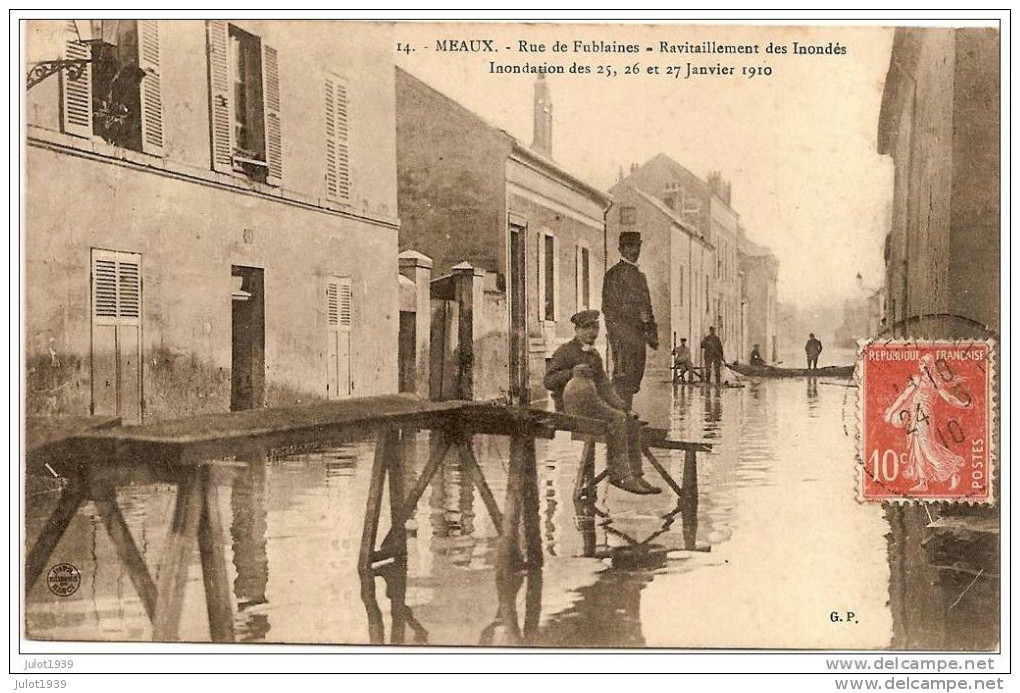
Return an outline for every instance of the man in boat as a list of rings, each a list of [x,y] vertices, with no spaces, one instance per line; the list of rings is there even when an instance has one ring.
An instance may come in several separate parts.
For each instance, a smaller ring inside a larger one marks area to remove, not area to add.
[[[557,349],[547,363],[544,384],[551,393],[556,410],[571,414],[604,420],[608,423],[607,438],[607,463],[610,483],[628,492],[644,495],[660,493],[661,489],[650,484],[643,477],[642,464],[641,423],[618,394],[606,375],[602,360],[594,345],[599,333],[599,310],[584,310],[571,317],[575,332],[574,338]]]
[[[675,375],[676,380],[682,383],[686,383],[686,375],[689,371],[693,382],[693,366],[690,349],[687,345],[687,338],[681,338],[680,343],[673,351]]]
[[[750,364],[756,366],[765,366],[766,364],[760,353],[760,346],[754,343],[752,351],[750,355]]]
[[[646,277],[636,265],[641,251],[641,236],[639,232],[627,231],[620,234],[619,245],[621,260],[606,272],[603,283],[602,308],[605,314],[606,329],[613,362],[612,382],[618,394],[629,409],[632,405],[633,396],[639,391],[646,365],[646,345],[655,350],[659,345],[656,325],[652,309]]]
[[[721,384],[721,365],[724,360],[722,342],[716,334],[715,326],[709,327],[709,334],[701,341],[701,347],[703,354],[703,362],[705,365],[705,371],[704,376],[705,382],[711,382],[713,370],[714,371],[715,381],[717,385]]]
[[[812,332],[809,335],[809,339],[806,343],[805,348],[808,369],[817,370],[818,358],[823,349],[822,344],[815,336]]]

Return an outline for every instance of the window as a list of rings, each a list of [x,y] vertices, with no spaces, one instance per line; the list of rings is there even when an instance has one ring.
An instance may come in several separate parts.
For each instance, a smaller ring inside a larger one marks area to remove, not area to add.
[[[549,235],[544,236],[544,266],[543,279],[545,292],[544,301],[544,319],[547,321],[555,321],[555,266],[556,262],[555,247],[555,238]]]
[[[65,72],[61,73],[62,97],[61,120],[62,130],[68,134],[89,138],[95,135],[116,146],[161,156],[163,152],[163,120],[160,75],[160,41],[159,22],[155,20],[105,21],[103,29],[115,34],[116,44],[103,43],[95,48],[95,54],[90,56],[88,48],[78,41],[73,20],[65,28],[65,57],[69,59],[98,58],[74,80]]]
[[[632,206],[625,206],[620,208],[620,222],[621,226],[631,226],[636,224],[636,208]]]
[[[211,121],[212,161],[214,170],[227,173],[237,172],[257,181],[279,186],[282,178],[282,141],[279,72],[277,51],[262,42],[260,38],[226,22],[209,20],[207,24]]]
[[[327,75],[325,79],[326,157],[325,165],[326,171],[325,175],[326,195],[330,199],[349,200],[351,196],[351,185],[349,151],[349,94],[347,82],[339,76]]]
[[[577,299],[576,304],[576,311],[586,310],[591,307],[590,298],[590,257],[589,248],[578,245],[576,257],[576,268],[575,268],[577,280],[576,295]]]
[[[538,317],[539,321],[555,322],[558,304],[558,293],[557,288],[559,275],[558,258],[558,245],[556,237],[547,232],[539,232],[537,236],[538,244],[538,282]]]

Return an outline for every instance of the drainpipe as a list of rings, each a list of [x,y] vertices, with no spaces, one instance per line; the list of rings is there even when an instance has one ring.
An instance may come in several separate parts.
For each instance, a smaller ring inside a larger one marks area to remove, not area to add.
[[[603,245],[604,267],[604,274],[608,269],[608,213],[615,203],[611,200],[605,209],[603,215]]]
[[[610,199],[609,205],[604,209],[603,216],[603,260],[604,264],[603,277],[603,284],[605,275],[608,270],[608,213],[615,203]],[[610,352],[608,341],[608,331],[607,329],[606,340],[606,365],[607,373],[611,372],[611,360],[613,356]],[[600,298],[600,308],[604,310],[604,306],[601,305],[601,296]]]
[[[904,254],[902,262],[903,271],[902,292],[902,332],[901,336],[906,337],[909,318],[910,298],[909,274],[910,270],[910,238],[912,221],[917,224],[917,213],[912,214],[912,207],[916,208],[916,200],[912,206],[910,198],[911,182],[914,176],[916,162],[914,148],[914,132],[916,125],[917,89],[917,83],[912,74],[897,61],[893,60],[890,64],[911,84],[910,129],[908,147],[908,159],[906,169],[904,203],[906,207],[906,221],[904,229]],[[894,314],[892,326],[894,337],[896,321]]]

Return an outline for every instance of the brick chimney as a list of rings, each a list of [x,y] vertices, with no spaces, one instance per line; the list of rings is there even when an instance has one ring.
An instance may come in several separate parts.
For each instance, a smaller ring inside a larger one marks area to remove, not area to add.
[[[540,73],[535,83],[534,94],[534,116],[532,149],[552,159],[552,104],[547,83],[545,79],[545,75]]]

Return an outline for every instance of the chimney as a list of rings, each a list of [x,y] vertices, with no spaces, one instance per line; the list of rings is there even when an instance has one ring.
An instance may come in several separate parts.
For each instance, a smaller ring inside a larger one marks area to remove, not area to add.
[[[637,171],[638,167],[639,168],[637,163],[631,163],[630,168],[630,173],[632,174]]]
[[[721,172],[717,171],[710,171],[708,178],[708,182],[711,192],[717,196],[729,206],[731,199],[731,186],[730,182],[723,179]]]
[[[545,79],[545,75],[540,73],[535,83],[534,96],[534,115],[532,148],[547,157],[552,158],[552,104],[547,83]]]

